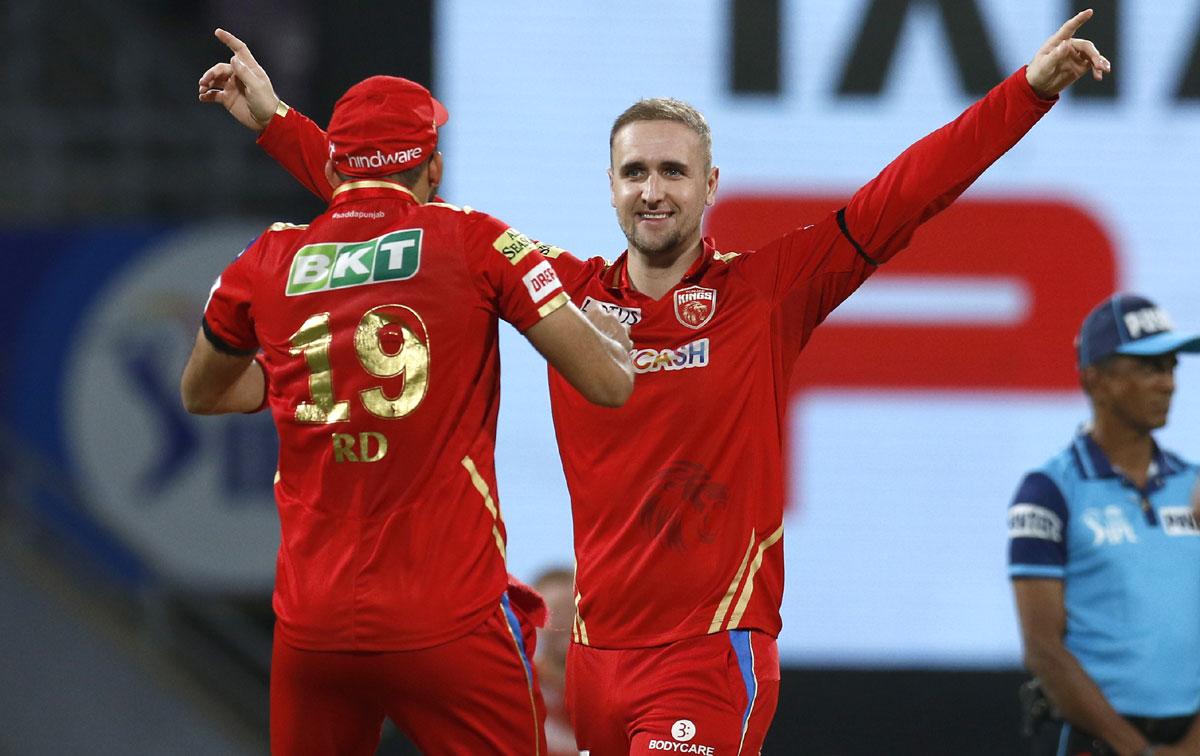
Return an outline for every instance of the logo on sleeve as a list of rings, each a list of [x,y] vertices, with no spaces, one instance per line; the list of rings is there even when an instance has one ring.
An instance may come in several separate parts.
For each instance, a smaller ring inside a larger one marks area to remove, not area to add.
[[[1019,503],[1009,508],[1009,538],[1034,538],[1056,542],[1062,542],[1063,538],[1061,518],[1050,509],[1038,505],[1026,503]]]
[[[543,260],[524,275],[522,279],[534,303],[540,302],[553,292],[561,289],[560,281],[555,271],[548,261]]]
[[[616,304],[595,299],[587,295],[579,309],[583,312],[587,312],[592,307],[598,307],[603,311],[614,316],[624,325],[633,326],[640,322],[642,318],[642,309],[623,307]]]
[[[1165,532],[1169,536],[1200,536],[1200,528],[1190,507],[1177,506],[1173,507],[1162,507],[1157,510]]]
[[[302,246],[294,255],[286,287],[286,296],[295,296],[354,286],[411,279],[418,271],[420,262],[422,229],[404,229],[361,242],[330,242]]]
[[[507,228],[493,243],[493,247],[514,265],[518,263],[530,252],[538,249],[538,245],[525,235],[512,228]]]
[[[697,286],[691,286],[674,292],[674,308],[677,319],[682,325],[694,329],[699,329],[710,321],[715,311],[717,291],[714,289]]]

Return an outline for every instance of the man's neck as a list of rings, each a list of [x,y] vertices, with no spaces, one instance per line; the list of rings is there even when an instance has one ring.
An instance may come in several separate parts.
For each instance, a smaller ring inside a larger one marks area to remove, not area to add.
[[[627,257],[627,270],[630,283],[640,293],[653,299],[660,299],[680,282],[685,274],[703,251],[703,242],[698,240],[677,254],[666,253],[657,255],[648,255],[630,245]]]
[[[1113,466],[1117,468],[1139,487],[1145,486],[1149,476],[1149,468],[1153,458],[1154,445],[1150,432],[1133,428],[1116,420],[1101,415],[1095,417],[1090,434],[1092,438],[1104,452]]]

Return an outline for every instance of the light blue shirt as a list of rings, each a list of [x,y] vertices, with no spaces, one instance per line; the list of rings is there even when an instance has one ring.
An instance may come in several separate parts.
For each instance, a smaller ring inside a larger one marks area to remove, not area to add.
[[[1009,509],[1009,573],[1012,578],[1047,578],[1063,580],[1067,624],[1064,643],[1117,711],[1130,716],[1166,717],[1190,714],[1200,709],[1200,531],[1190,509],[1199,468],[1156,446],[1147,486],[1141,490],[1117,470],[1091,438],[1082,430],[1065,451],[1025,477]]]

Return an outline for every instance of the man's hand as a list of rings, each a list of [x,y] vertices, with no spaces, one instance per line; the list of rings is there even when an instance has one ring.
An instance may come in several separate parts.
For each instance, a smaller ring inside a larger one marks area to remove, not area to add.
[[[1094,80],[1102,80],[1104,74],[1111,72],[1111,63],[1101,55],[1093,43],[1087,40],[1075,39],[1073,35],[1094,13],[1089,9],[1081,12],[1068,21],[1041,46],[1027,67],[1026,76],[1030,85],[1040,97],[1048,99],[1057,95],[1080,78],[1090,70]]]
[[[598,306],[590,307],[584,314],[587,319],[604,335],[615,341],[627,352],[633,349],[633,345],[629,335],[629,329],[615,316]]]
[[[218,63],[205,72],[199,81],[199,98],[201,102],[219,102],[241,124],[256,132],[261,132],[276,112],[280,102],[265,71],[258,63],[245,43],[229,32],[219,28],[213,34],[233,52],[229,63]]]

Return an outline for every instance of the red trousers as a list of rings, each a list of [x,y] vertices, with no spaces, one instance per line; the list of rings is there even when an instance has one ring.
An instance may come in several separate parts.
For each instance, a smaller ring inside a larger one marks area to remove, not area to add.
[[[598,649],[573,643],[569,651],[566,700],[580,748],[595,756],[656,756],[662,754],[699,754],[703,756],[756,756],[759,752],[776,708],[780,680],[778,651],[774,638],[757,631],[733,630],[649,648],[633,649]]]
[[[477,756],[484,754],[535,756],[546,752],[544,703],[531,663],[534,627],[505,595],[485,623],[466,636],[439,646],[412,651],[384,652],[338,652],[298,650],[275,638],[270,687],[271,749],[274,756],[374,756],[386,716],[428,756]]]

